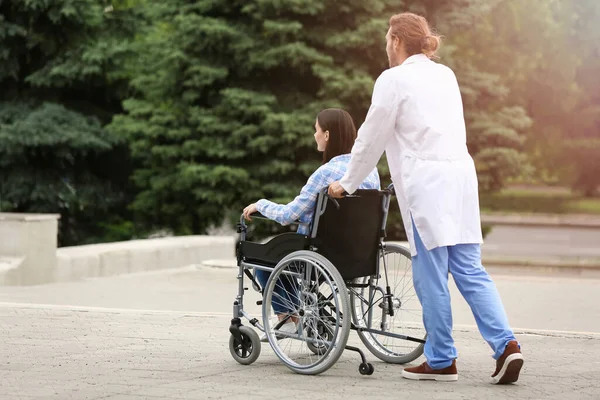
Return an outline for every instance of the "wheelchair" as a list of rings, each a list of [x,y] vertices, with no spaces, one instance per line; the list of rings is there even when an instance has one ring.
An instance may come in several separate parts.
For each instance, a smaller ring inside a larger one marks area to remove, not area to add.
[[[385,228],[391,199],[394,194],[393,185],[383,190],[359,190],[340,199],[329,198],[325,189],[319,194],[312,223],[307,235],[291,232],[280,234],[262,244],[246,240],[248,228],[242,216],[236,230],[240,235],[236,247],[238,274],[238,293],[233,304],[233,317],[230,327],[229,349],[232,356],[239,364],[248,365],[257,360],[261,350],[261,342],[257,330],[241,323],[244,318],[255,328],[264,333],[275,354],[289,368],[298,374],[314,375],[322,373],[336,363],[345,349],[357,352],[360,356],[359,373],[370,376],[374,370],[361,349],[347,344],[350,330],[356,331],[364,346],[376,357],[385,362],[401,364],[408,363],[422,355],[426,336],[422,323],[422,311],[412,283],[411,258],[409,250],[397,244],[385,242]],[[244,309],[245,277],[251,281],[253,289],[259,291],[264,298],[256,304],[262,306],[262,318],[251,317]],[[272,302],[286,307],[289,311],[282,320],[274,321],[271,317]],[[257,270],[271,272],[266,285],[261,287],[255,276]],[[291,331],[281,328],[293,320]],[[256,212],[253,217],[265,218]]]

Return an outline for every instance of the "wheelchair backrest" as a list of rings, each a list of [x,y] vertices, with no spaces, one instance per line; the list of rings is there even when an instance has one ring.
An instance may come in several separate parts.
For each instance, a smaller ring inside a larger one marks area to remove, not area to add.
[[[331,199],[324,192],[319,195],[311,234],[311,243],[316,247],[316,251],[324,256],[333,263],[345,280],[377,274],[379,258],[379,245],[385,234],[385,226],[391,195],[390,191],[368,190],[357,190],[354,194],[340,199]]]

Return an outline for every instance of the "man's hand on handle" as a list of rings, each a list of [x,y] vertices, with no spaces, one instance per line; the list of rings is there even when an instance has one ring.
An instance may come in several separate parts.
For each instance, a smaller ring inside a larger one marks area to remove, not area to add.
[[[345,189],[340,185],[339,181],[338,181],[331,183],[328,189],[328,193],[330,197],[336,198],[340,198],[344,197]]]

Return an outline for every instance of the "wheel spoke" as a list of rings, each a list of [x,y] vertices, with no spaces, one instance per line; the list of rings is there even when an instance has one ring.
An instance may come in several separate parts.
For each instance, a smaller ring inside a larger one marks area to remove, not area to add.
[[[281,292],[276,293],[277,283],[283,276],[289,276],[291,272],[296,272],[295,293],[290,299],[295,308],[287,307],[294,310],[299,323],[293,325],[296,331],[292,334],[289,324],[283,325],[277,333],[275,325],[267,318],[263,317],[266,333],[270,344],[276,354],[290,369],[303,374],[314,374],[321,373],[335,363],[344,349],[350,326],[349,320],[343,318],[344,312],[350,312],[345,284],[339,273],[327,259],[314,252],[300,251],[291,254],[282,260],[273,271],[265,287],[263,306],[263,315],[269,315],[272,300],[284,303],[286,295]],[[286,305],[291,305],[289,300]]]
[[[393,317],[389,311],[389,300],[387,294],[382,288],[389,284],[381,279],[371,281],[370,278],[362,278],[357,283],[370,285],[368,287],[352,290],[351,295],[352,311],[356,325],[380,331],[370,332],[359,331],[359,335],[364,344],[374,355],[387,362],[403,363],[412,361],[422,354],[422,345],[418,343],[401,339],[384,334],[385,333],[417,337],[425,337],[425,331],[422,325],[422,312],[415,293],[412,279],[410,253],[405,249],[396,245],[388,244],[384,255],[385,261],[380,262],[380,267],[387,266],[389,283],[392,291]],[[369,302],[370,291],[376,291],[385,295],[377,295]],[[380,276],[385,276],[382,270]]]

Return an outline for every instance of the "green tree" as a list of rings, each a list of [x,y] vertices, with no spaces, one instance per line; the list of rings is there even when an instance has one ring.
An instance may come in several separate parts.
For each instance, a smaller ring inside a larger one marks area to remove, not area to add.
[[[489,1],[410,1],[400,4],[396,1],[346,1],[298,0],[286,3],[274,0],[222,1],[199,0],[194,2],[174,1],[167,4],[145,3],[145,19],[151,21],[141,31],[131,49],[137,54],[129,66],[132,94],[124,103],[125,113],[114,118],[110,130],[129,140],[136,167],[133,179],[140,191],[132,205],[149,229],[167,227],[177,234],[202,233],[212,224],[218,224],[230,209],[237,213],[244,205],[262,196],[283,202],[291,199],[319,163],[312,136],[315,115],[322,108],[340,106],[350,111],[357,124],[361,123],[369,106],[374,80],[387,66],[384,46],[388,20],[392,14],[410,9],[424,14],[450,38],[440,61],[451,65],[458,74],[465,100],[470,145],[477,161],[483,189],[498,189],[510,177],[519,173],[523,158],[521,133],[531,123],[524,111],[510,102],[508,91],[498,75],[482,72],[464,47],[467,38],[463,31],[490,11]],[[392,221],[396,227],[394,237],[402,234],[397,214]],[[384,184],[389,183],[383,161]]]
[[[597,21],[600,16],[600,3],[589,0],[505,0],[497,3],[489,14],[470,33],[471,52],[483,69],[503,76],[505,85],[510,89],[510,97],[527,111],[534,124],[525,134],[525,148],[531,161],[536,169],[535,174],[541,181],[572,183],[577,190],[588,179],[579,175],[592,176],[586,172],[589,160],[576,154],[593,156],[588,150],[577,153],[577,149],[581,149],[593,138],[600,139],[600,100],[597,89],[597,72],[600,67],[597,42],[600,38],[600,30]]]
[[[316,114],[324,107],[345,106],[360,123],[368,107],[374,79],[385,67],[384,36],[393,1],[371,1],[368,6],[362,1],[339,2],[310,0],[284,2],[269,0],[215,2],[206,0],[194,2],[178,1],[158,5],[148,2],[144,10],[150,23],[134,45],[138,62],[131,65],[133,96],[123,103],[127,113],[115,117],[110,129],[128,138],[137,167],[133,177],[140,191],[133,204],[134,209],[143,217],[148,227],[167,227],[177,234],[204,232],[212,224],[218,224],[229,210],[239,213],[242,207],[262,196],[281,201],[289,201],[320,163],[312,135]]]
[[[566,165],[565,171],[571,185],[572,189],[588,197],[591,197],[597,194],[597,190],[600,186],[600,139],[580,139],[567,142],[563,149],[563,165]]]
[[[524,133],[530,128],[532,121],[525,109],[512,99],[510,89],[507,85],[502,72],[490,67],[488,63],[490,54],[485,48],[493,41],[482,40],[481,33],[490,27],[486,25],[501,0],[440,1],[428,0],[409,2],[409,10],[425,15],[446,39],[441,49],[439,61],[451,67],[456,73],[461,89],[464,106],[469,149],[476,163],[481,191],[494,191],[502,188],[509,179],[520,175],[528,166],[527,158],[524,152]],[[494,63],[498,63],[498,58],[492,58]]]
[[[598,22],[600,18],[600,3],[589,0],[572,0],[573,13],[571,21],[573,34],[569,37],[571,48],[577,49],[581,61],[578,65],[576,77],[576,82],[581,92],[576,105],[572,110],[568,126],[564,131],[566,146],[566,152],[571,155],[567,163],[570,172],[567,176],[573,188],[587,196],[594,196],[600,186],[600,130],[600,92],[598,88],[598,72],[600,68],[600,26]]]
[[[120,108],[120,97],[127,88],[121,65],[128,51],[126,40],[134,35],[137,18],[130,2],[113,0],[111,7],[101,0],[31,0],[0,2],[0,164],[0,206],[3,211],[61,213],[59,244],[66,245],[88,241],[103,234],[103,224],[109,224],[114,213],[123,213],[126,204],[127,166],[126,143],[110,135],[102,128]]]

